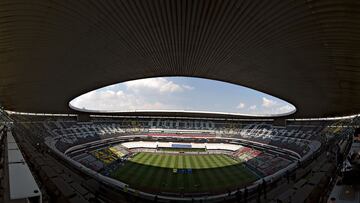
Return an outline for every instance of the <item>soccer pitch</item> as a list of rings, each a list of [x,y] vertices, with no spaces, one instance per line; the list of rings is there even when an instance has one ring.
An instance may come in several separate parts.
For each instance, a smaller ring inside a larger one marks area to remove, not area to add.
[[[231,158],[230,156],[218,154],[202,155],[174,154],[140,152],[124,165],[112,172],[111,177],[119,180],[130,185],[130,187],[146,191],[153,192],[163,191],[164,192],[182,192],[186,193],[207,192],[211,192],[215,193],[222,192],[239,187],[241,187],[258,179],[251,171],[238,161]],[[192,169],[192,174],[181,174],[174,172],[174,169]]]

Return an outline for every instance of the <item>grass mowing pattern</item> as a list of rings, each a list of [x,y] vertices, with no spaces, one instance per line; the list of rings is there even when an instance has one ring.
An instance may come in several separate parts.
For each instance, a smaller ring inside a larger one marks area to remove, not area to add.
[[[150,153],[140,152],[123,166],[121,166],[111,174],[111,177],[126,183],[131,187],[150,192],[182,192],[186,193],[199,192],[210,192],[215,193],[227,191],[227,189],[233,189],[255,181],[257,178],[243,164],[227,155],[215,154],[206,155],[170,154]],[[175,167],[177,169],[188,168],[194,169],[192,174],[177,174],[172,172]]]

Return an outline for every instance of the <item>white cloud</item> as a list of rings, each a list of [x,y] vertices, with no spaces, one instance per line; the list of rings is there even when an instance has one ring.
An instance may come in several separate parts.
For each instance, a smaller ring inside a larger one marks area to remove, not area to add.
[[[70,104],[78,108],[82,108],[86,107],[86,109],[95,110],[113,110],[117,111],[140,110],[150,110],[154,109],[156,110],[173,109],[177,107],[175,105],[171,105],[165,104],[160,101],[149,101],[145,98],[142,97],[135,94],[127,93],[120,90],[118,91],[108,90],[103,91],[93,91],[83,95],[83,96],[77,98]]]
[[[194,87],[187,85],[182,85],[183,88],[189,90],[194,90]]]
[[[236,108],[238,109],[242,109],[246,106],[245,103],[240,102]]]
[[[187,85],[179,84],[164,78],[150,78],[148,79],[143,79],[127,82],[120,85],[111,85],[104,88],[87,93],[77,98],[71,102],[71,105],[80,108],[85,108],[89,110],[112,110],[117,111],[140,110],[159,110],[180,109],[181,107],[174,104],[169,104],[167,97],[163,95],[195,89],[192,87]]]
[[[145,79],[142,79],[126,82],[124,84],[130,92],[131,91],[135,92],[137,93],[145,91],[157,92],[162,93],[166,93],[181,92],[185,90],[190,90],[194,89],[193,87],[186,85],[181,85],[174,82],[166,79],[164,78],[149,78]]]
[[[295,110],[294,107],[287,104],[287,105],[282,106],[278,108],[277,109],[276,113],[283,113],[290,112],[294,110]]]
[[[258,107],[255,105],[253,105],[249,107],[250,110],[254,110]]]
[[[269,99],[268,99],[265,97],[263,97],[262,100],[262,106],[267,108],[275,106],[277,103],[276,101]]]

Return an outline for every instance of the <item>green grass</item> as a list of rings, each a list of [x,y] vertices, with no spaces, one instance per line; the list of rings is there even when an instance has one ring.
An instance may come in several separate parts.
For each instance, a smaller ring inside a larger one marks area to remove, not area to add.
[[[217,154],[209,155],[196,155],[178,154],[178,155],[142,152],[137,154],[123,166],[121,166],[110,175],[112,177],[128,184],[134,188],[151,192],[183,192],[187,193],[196,192],[211,192],[216,193],[243,186],[256,180],[256,176],[240,162],[231,158],[230,156]],[[185,168],[193,170],[193,174],[179,174],[173,173],[173,168],[180,169]]]

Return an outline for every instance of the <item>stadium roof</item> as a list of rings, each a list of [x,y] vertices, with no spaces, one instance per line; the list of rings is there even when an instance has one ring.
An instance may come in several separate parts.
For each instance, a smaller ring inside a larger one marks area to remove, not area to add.
[[[323,117],[348,115],[360,112],[360,1],[354,0],[265,1],[261,0],[243,1],[200,0],[194,1],[175,0],[163,1],[154,0],[70,1],[56,1],[40,0],[36,1],[0,0],[0,102],[5,109],[26,112],[75,113],[67,104],[70,100],[88,91],[107,85],[135,79],[159,76],[190,76],[221,80],[249,87],[275,96],[290,102],[296,106],[297,110],[293,117]]]

